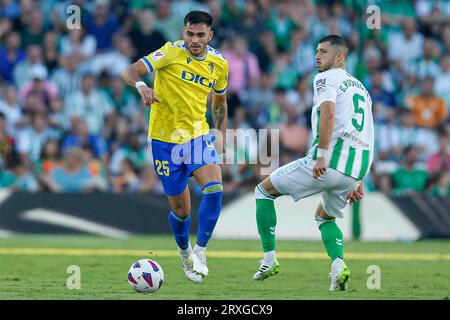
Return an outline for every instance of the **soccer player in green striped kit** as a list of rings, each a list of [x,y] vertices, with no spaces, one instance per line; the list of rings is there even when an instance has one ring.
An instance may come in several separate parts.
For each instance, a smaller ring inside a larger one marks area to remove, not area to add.
[[[336,217],[342,218],[342,209],[348,204],[363,198],[362,178],[369,172],[373,157],[374,141],[374,132],[372,112],[372,102],[368,92],[358,79],[345,71],[345,61],[348,50],[345,40],[337,35],[330,35],[320,39],[316,52],[316,65],[319,71],[314,80],[314,104],[312,112],[312,121],[314,141],[306,156],[280,167],[255,188],[256,206],[256,219],[264,253],[259,270],[254,274],[254,280],[263,280],[280,272],[280,265],[276,257],[275,246],[275,231],[277,218],[273,200],[282,195],[289,195],[296,201],[314,194],[322,193],[322,198],[314,217],[320,231],[325,248],[331,259],[331,280],[330,291],[347,290],[351,272],[344,261],[344,245],[342,232],[335,221]]]

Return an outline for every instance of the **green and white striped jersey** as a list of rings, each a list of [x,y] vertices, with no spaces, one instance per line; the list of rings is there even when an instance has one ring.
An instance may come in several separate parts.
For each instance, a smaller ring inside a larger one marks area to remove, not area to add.
[[[333,130],[329,148],[329,167],[333,168],[342,173],[360,180],[368,173],[373,159],[374,141],[374,129],[372,111],[372,101],[367,90],[360,81],[343,69],[339,68],[334,68],[316,75],[314,81],[314,104],[312,112],[312,128],[314,139],[312,146],[307,155],[316,161],[317,157],[317,150],[319,141],[320,121],[320,103],[327,101],[335,102],[335,113]]]

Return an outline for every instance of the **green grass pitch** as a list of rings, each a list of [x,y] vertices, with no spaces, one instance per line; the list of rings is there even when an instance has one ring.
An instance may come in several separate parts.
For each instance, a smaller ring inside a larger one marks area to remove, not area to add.
[[[281,268],[280,274],[261,282],[254,283],[251,278],[259,266],[258,260],[262,257],[259,241],[250,240],[220,240],[212,239],[208,247],[210,275],[199,284],[191,283],[183,274],[173,239],[169,236],[134,237],[124,240],[85,236],[23,236],[0,239],[0,299],[172,299],[176,300],[215,299],[256,299],[261,300],[290,299],[450,299],[450,241],[424,241],[411,243],[345,242],[346,261],[352,273],[349,292],[328,292],[330,262],[325,255],[322,243],[317,241],[278,241],[277,246]],[[147,257],[156,260],[162,267],[165,273],[165,282],[160,291],[154,294],[142,294],[133,292],[127,281],[127,270],[134,261]],[[71,265],[78,265],[81,271],[81,289],[67,289],[66,282],[68,277],[67,268]],[[379,266],[381,273],[381,289],[367,289],[367,282],[371,274],[367,273],[367,268],[372,265]]]

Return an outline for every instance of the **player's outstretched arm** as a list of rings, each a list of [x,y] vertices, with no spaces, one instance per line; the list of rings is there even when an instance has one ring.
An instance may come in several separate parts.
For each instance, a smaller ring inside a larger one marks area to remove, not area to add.
[[[136,88],[141,95],[142,101],[145,105],[150,107],[153,102],[160,102],[156,95],[153,89],[148,87],[141,79],[148,71],[146,67],[143,62],[139,60],[125,69],[121,74],[121,79],[130,86]]]
[[[320,177],[321,175],[325,173],[328,166],[328,150],[332,134],[334,123],[335,103],[329,101],[325,101],[320,104],[319,135],[319,143],[318,147],[317,160],[315,165],[313,169],[313,176],[316,178]]]
[[[225,152],[225,133],[227,125],[227,105],[226,94],[220,95],[213,93],[212,104],[212,116],[215,129],[219,130],[221,134],[221,137],[216,137],[217,144],[218,148],[217,148],[219,153]]]

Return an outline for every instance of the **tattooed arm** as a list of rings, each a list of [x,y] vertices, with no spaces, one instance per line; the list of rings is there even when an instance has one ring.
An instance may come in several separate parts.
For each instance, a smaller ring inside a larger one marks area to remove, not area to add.
[[[217,147],[217,151],[220,153],[225,152],[225,132],[227,125],[227,107],[226,94],[221,95],[213,94],[212,103],[212,117],[215,129],[221,131],[221,135],[219,138],[216,134]]]

